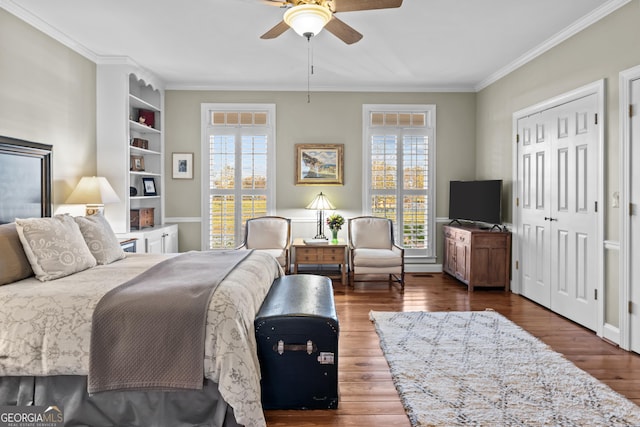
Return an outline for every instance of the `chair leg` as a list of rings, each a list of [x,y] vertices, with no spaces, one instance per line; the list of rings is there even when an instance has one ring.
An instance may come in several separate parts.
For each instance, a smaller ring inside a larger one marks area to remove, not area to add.
[[[393,284],[393,282],[396,282],[400,284],[400,289],[401,293],[404,293],[405,284],[404,281],[404,277],[405,275],[403,270],[400,275],[390,274],[389,277],[389,286],[391,287]]]

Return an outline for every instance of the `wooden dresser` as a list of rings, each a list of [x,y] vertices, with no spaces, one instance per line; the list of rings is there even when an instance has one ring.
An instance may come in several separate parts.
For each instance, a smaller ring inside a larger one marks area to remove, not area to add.
[[[443,227],[444,241],[443,270],[466,284],[471,292],[476,287],[504,287],[505,292],[509,290],[510,276],[511,242],[511,232],[492,230],[471,226],[457,226],[447,225]]]

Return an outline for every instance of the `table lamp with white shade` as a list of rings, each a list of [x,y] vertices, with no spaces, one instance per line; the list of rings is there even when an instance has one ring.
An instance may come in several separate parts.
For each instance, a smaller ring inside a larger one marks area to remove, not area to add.
[[[97,177],[82,177],[76,187],[66,201],[67,204],[86,204],[86,216],[95,214],[99,212],[103,213],[105,204],[112,203],[116,203],[120,201],[118,196],[105,177]]]
[[[306,209],[310,209],[317,210],[318,223],[317,224],[317,234],[314,239],[326,239],[323,230],[324,230],[323,211],[326,210],[334,210],[335,207],[321,191],[312,201],[309,205],[306,206]]]

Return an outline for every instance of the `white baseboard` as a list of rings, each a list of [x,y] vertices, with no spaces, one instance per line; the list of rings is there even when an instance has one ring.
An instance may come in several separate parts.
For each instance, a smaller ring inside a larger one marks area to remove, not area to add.
[[[199,217],[165,217],[165,223],[201,223],[203,218]]]
[[[442,273],[442,264],[409,264],[405,263],[405,273]]]

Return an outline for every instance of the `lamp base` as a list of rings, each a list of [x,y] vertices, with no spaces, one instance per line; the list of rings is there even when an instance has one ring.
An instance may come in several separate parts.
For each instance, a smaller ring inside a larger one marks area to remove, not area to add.
[[[90,204],[86,204],[85,216],[89,216],[94,215],[100,213],[104,214],[104,205]]]
[[[324,215],[323,210],[318,210],[317,232],[317,235],[313,238],[316,239],[323,239],[328,240],[324,234]]]

